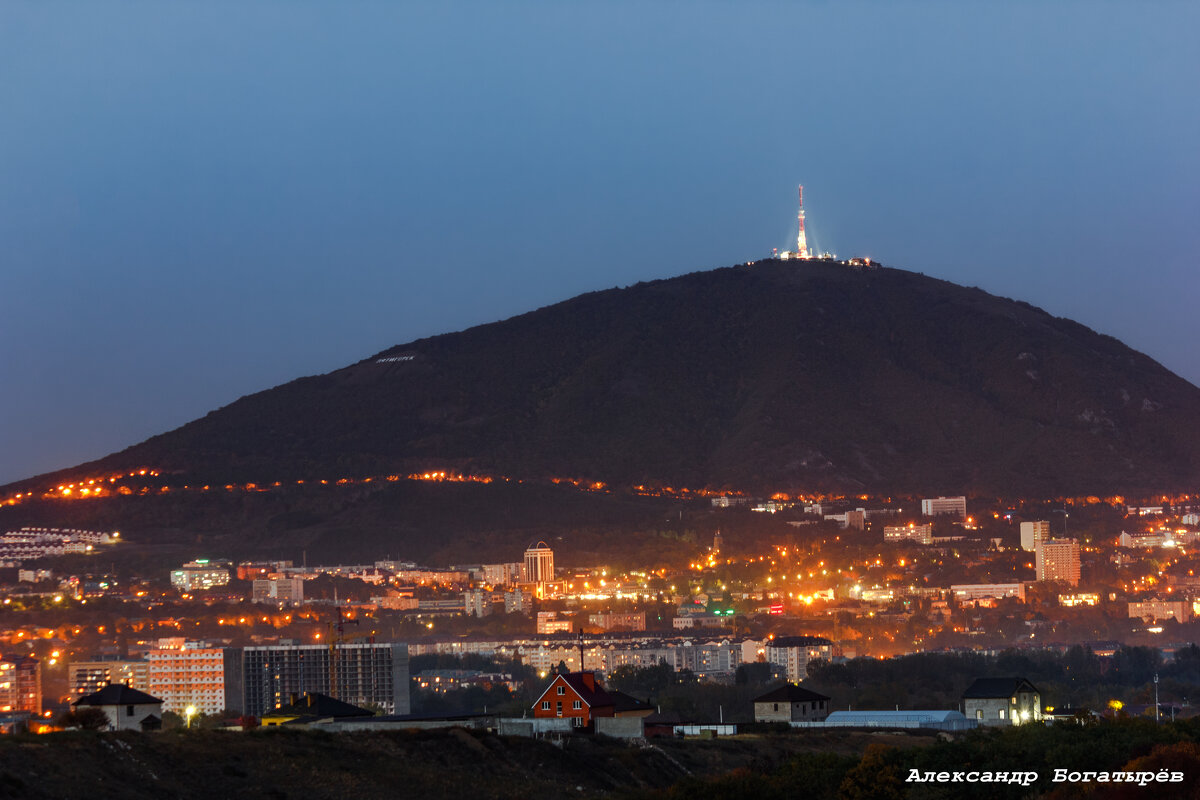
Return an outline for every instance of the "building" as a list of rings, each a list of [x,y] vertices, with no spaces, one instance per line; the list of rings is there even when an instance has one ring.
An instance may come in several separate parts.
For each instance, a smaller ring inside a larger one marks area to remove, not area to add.
[[[303,725],[315,723],[371,718],[375,715],[371,710],[362,708],[319,693],[307,693],[301,696],[291,696],[288,703],[263,715],[261,722],[264,728],[286,724],[293,725]]]
[[[491,615],[493,608],[492,597],[491,593],[483,590],[475,589],[463,593],[464,600],[465,612],[467,616],[482,618]]]
[[[1023,603],[1025,599],[1025,583],[1010,583],[1008,584],[959,584],[950,586],[951,593],[958,602],[974,602],[987,599],[999,599],[1009,597],[1015,597]]]
[[[1051,539],[1037,543],[1035,549],[1036,581],[1063,581],[1077,587],[1080,580],[1080,558],[1078,541],[1071,539]]]
[[[254,579],[252,583],[252,602],[282,605],[296,605],[304,602],[304,580],[299,577],[290,577],[274,576],[269,578],[259,579]]]
[[[980,725],[991,726],[1015,725],[1042,721],[1042,705],[1039,690],[1026,679],[1018,677],[977,678],[963,694],[963,713],[968,720],[976,720]]]
[[[120,660],[112,659],[75,662],[68,664],[68,686],[73,696],[80,697],[98,691],[110,683],[125,685],[144,692],[149,690],[149,662],[145,660]]]
[[[926,524],[918,525],[911,523],[907,525],[891,526],[884,526],[884,542],[901,542],[910,540],[920,544],[931,544],[933,540],[932,529],[932,524]]]
[[[754,699],[754,722],[807,722],[824,720],[830,714],[829,703],[831,698],[790,683]]]
[[[536,633],[539,635],[547,635],[557,633],[568,633],[572,631],[573,621],[571,618],[558,618],[558,612],[552,611],[543,611],[537,613],[536,624]]]
[[[291,696],[314,692],[357,705],[378,708],[389,714],[408,714],[410,709],[408,647],[402,643],[343,643],[332,649],[325,645],[286,644],[224,649],[225,710],[260,717],[290,701]]]
[[[8,712],[24,711],[36,716],[40,715],[42,710],[42,687],[41,664],[39,660],[27,654],[4,655],[0,662],[0,704],[0,710]]]
[[[204,714],[220,714],[225,708],[224,649],[208,647],[204,642],[185,642],[175,646],[158,648],[148,653],[150,693],[161,699],[164,709],[182,715],[189,706]]]
[[[942,497],[921,500],[921,515],[926,516],[941,516],[945,515],[958,517],[960,519],[966,519],[966,496]]]
[[[507,591],[504,594],[505,613],[518,613],[527,614],[533,609],[533,597],[531,592],[519,590]]]
[[[591,671],[557,674],[533,706],[534,718],[569,718],[575,727],[589,727],[595,717],[614,717],[616,703]]]
[[[553,582],[555,577],[553,550],[544,541],[540,541],[526,549],[524,556],[522,575],[522,583],[534,584],[534,592],[538,598],[544,598],[547,594],[546,584]]]
[[[523,563],[517,562],[511,563],[485,564],[481,566],[482,578],[484,583],[494,587],[511,587],[521,580]]]
[[[807,678],[809,662],[817,659],[830,660],[833,654],[832,642],[827,638],[810,636],[780,637],[766,642],[765,657],[767,662],[780,665],[785,671],[788,682],[798,683]]]
[[[209,563],[209,559],[199,559],[182,565],[182,567],[171,572],[171,585],[183,592],[203,589],[207,589],[228,584],[230,579],[230,571],[224,567]]]
[[[1190,621],[1193,616],[1193,605],[1191,601],[1171,601],[1159,599],[1153,599],[1128,603],[1128,618],[1140,618],[1150,622],[1155,622],[1167,619],[1174,619],[1181,623]]]
[[[1033,552],[1038,542],[1046,541],[1050,539],[1050,525],[1049,521],[1030,521],[1020,523],[1020,542],[1023,550]]]
[[[977,722],[966,719],[962,713],[956,710],[896,710],[871,710],[837,711],[831,713],[823,723],[813,723],[811,727],[839,728],[906,729],[918,729],[948,731],[956,731],[969,730],[977,727]]]
[[[645,611],[639,612],[619,613],[609,612],[589,615],[588,621],[590,626],[605,631],[617,630],[642,631],[646,630],[646,618]]]
[[[104,712],[109,722],[109,730],[117,731],[128,730],[155,730],[161,728],[162,720],[162,704],[160,700],[145,693],[120,684],[109,684],[97,692],[85,696],[73,702],[72,706],[77,710],[81,708],[97,708]]]

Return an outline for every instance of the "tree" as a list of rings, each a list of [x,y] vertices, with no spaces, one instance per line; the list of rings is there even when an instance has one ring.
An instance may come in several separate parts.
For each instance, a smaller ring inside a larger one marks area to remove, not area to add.
[[[64,712],[57,720],[57,724],[64,729],[74,728],[94,731],[105,730],[110,727],[110,722],[106,713],[99,708],[92,706],[84,706],[71,711]]]

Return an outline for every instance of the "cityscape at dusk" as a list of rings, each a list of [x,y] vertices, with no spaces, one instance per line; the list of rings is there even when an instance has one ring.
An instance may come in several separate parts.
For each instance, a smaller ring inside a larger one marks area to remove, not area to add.
[[[946,3],[518,3],[12,4],[0,29],[0,255],[0,797],[563,797],[678,798],[1188,797],[1200,794],[1200,332],[1197,320],[1200,188],[1197,7],[1180,2],[975,6]]]

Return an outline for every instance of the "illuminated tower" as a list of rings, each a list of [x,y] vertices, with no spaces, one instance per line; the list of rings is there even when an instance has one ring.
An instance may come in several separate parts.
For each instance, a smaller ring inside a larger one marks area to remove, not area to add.
[[[523,575],[523,582],[536,584],[535,592],[538,598],[546,597],[546,584],[554,581],[554,562],[552,549],[542,540],[528,547],[524,554]]]
[[[807,259],[810,255],[807,245],[805,230],[805,214],[803,206],[803,186],[799,185],[799,192],[800,208],[798,214],[799,229],[798,232],[796,258]]]

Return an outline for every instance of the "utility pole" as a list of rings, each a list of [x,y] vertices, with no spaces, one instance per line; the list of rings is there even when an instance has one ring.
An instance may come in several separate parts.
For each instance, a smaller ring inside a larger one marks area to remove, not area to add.
[[[1159,678],[1158,673],[1156,672],[1153,679],[1155,692],[1155,718],[1156,724],[1160,724],[1160,712],[1158,688]]]
[[[579,659],[579,671],[582,672],[584,668],[584,642],[583,629],[581,626],[578,630],[578,645],[580,658]]]

